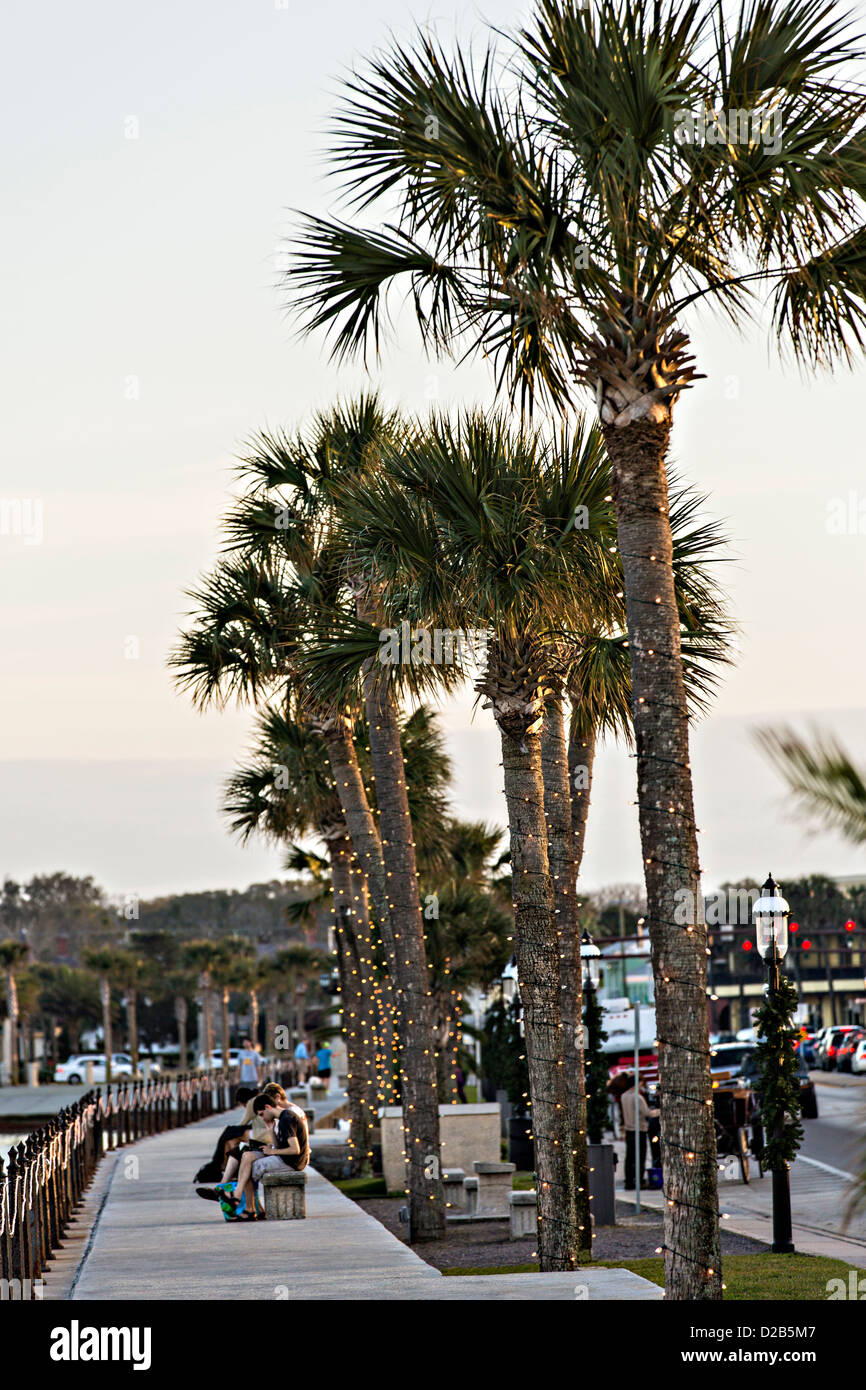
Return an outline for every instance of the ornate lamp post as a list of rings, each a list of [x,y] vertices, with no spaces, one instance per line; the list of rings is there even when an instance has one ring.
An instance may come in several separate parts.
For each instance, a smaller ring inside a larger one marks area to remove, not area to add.
[[[511,1005],[518,991],[516,956],[513,955],[503,970],[500,979],[502,995],[507,1006]]]
[[[589,932],[585,928],[581,937],[580,954],[582,965],[584,990],[591,989],[596,991],[600,977],[600,950],[595,944]]]
[[[771,874],[762,887],[761,895],[753,909],[759,953],[767,965],[767,986],[768,998],[771,1005],[777,1000],[780,993],[780,964],[788,949],[788,920],[789,906],[779,890]],[[778,1158],[772,1169],[773,1228],[772,1252],[777,1253],[793,1253],[789,1166],[785,1160]],[[783,1111],[779,1109],[774,1126],[776,1143],[780,1143],[786,1120]],[[776,1038],[769,1039],[779,1050],[780,1065],[783,1057],[782,1049],[789,1045],[780,1030]]]

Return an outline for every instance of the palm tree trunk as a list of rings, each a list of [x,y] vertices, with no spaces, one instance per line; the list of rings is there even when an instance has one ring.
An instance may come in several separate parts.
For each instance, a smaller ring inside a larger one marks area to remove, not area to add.
[[[570,724],[568,748],[568,766],[571,795],[572,845],[574,864],[575,883],[578,883],[583,857],[590,802],[596,743],[594,735],[586,736],[581,733],[574,715]]]
[[[563,1054],[573,1162],[577,1232],[576,1241],[580,1257],[590,1260],[592,1251],[587,1140],[583,1026],[582,970],[580,952],[580,925],[577,907],[576,877],[572,833],[572,816],[567,748],[561,695],[556,694],[548,701],[541,738],[541,750],[549,864],[558,918]]]
[[[350,865],[354,850],[348,837],[327,839],[331,862],[335,909],[335,936],[342,1002],[342,1025],[347,1054],[347,1088],[350,1125],[350,1155],[352,1176],[369,1176],[372,1171],[370,1160],[370,1131],[373,1114],[371,1102],[375,1097],[375,1062],[371,1039],[368,1034],[366,973],[361,960],[361,951],[355,933],[356,916],[353,910]]]
[[[186,998],[182,995],[176,995],[174,1002],[174,1008],[178,1031],[178,1047],[179,1057],[178,1068],[181,1072],[185,1070],[187,1061],[187,1020],[188,1010]]]
[[[531,1101],[532,1129],[536,1151],[539,1257],[542,1271],[573,1270],[577,1257],[573,1170],[571,1162],[571,1131],[562,1059],[559,943],[557,939],[554,896],[548,861],[540,739],[537,733],[526,734],[521,743],[501,729],[505,793],[509,821],[518,985],[523,1005]]]
[[[127,1020],[130,1044],[130,1052],[134,1075],[138,1075],[139,1065],[139,1046],[137,1016],[137,990],[133,986],[127,990]]]
[[[423,921],[418,886],[418,876],[396,704],[390,687],[370,662],[363,673],[364,695],[388,892],[389,919],[396,949],[395,979],[401,1012],[402,1052],[401,1068],[404,1126],[407,1150],[412,1242],[444,1238],[445,1212],[441,1173],[436,1048],[433,1034]]]
[[[665,1232],[666,1293],[669,1299],[705,1300],[722,1298],[716,1156],[711,1093],[706,996],[706,930],[699,911],[700,875],[690,770],[688,718],[683,682],[678,616],[674,588],[665,460],[670,422],[645,418],[621,425],[605,424],[604,433],[613,471],[618,537],[625,582],[637,767],[638,801],[654,976],[660,1078],[662,1158],[666,1181]],[[688,923],[681,923],[683,890],[692,896]]]
[[[7,1012],[9,1021],[10,1069],[10,1084],[17,1085],[19,1080],[18,1033],[19,1012],[17,987],[13,971],[9,969],[6,973]]]
[[[104,974],[100,979],[100,995],[103,1019],[106,1084],[110,1084],[112,1080],[111,1068],[112,1046],[111,997],[110,981]]]
[[[378,689],[372,672],[365,673],[365,698],[382,838],[372,817],[350,732],[342,720],[334,720],[324,729],[331,765],[350,837],[366,876],[396,995],[401,1049],[402,1104],[407,1155],[412,1241],[441,1238],[444,1231],[444,1205],[439,1167],[440,1152],[435,1050],[433,1046],[423,944],[423,927],[403,770],[402,751],[394,706],[389,693]]]
[[[211,1008],[212,1000],[212,984],[209,970],[201,972],[200,987],[202,1011],[203,1039],[203,1048],[206,1070],[210,1071],[213,1049],[213,1033]]]

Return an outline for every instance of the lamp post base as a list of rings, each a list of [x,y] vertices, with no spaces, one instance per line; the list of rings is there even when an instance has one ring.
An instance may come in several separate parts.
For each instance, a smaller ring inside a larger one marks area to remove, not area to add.
[[[795,1248],[792,1242],[792,1228],[789,1171],[787,1166],[772,1171],[773,1240],[771,1248],[773,1253],[795,1253]]]

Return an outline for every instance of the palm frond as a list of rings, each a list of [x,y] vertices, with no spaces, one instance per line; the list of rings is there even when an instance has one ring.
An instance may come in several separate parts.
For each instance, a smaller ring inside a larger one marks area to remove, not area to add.
[[[828,737],[816,735],[810,744],[790,730],[762,729],[757,735],[759,743],[783,777],[790,791],[803,809],[816,819],[835,829],[857,845],[866,842],[866,770],[857,767],[839,743]]]

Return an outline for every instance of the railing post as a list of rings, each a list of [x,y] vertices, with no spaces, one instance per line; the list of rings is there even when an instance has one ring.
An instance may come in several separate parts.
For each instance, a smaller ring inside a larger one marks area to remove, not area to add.
[[[17,1257],[15,1261],[17,1278],[23,1283],[30,1278],[31,1262],[29,1214],[26,1198],[28,1168],[24,1144],[20,1144],[10,1152],[10,1160],[14,1156],[16,1185],[19,1189],[16,1207],[15,1233],[13,1237],[13,1246],[16,1250]]]
[[[10,1231],[10,1218],[12,1207],[12,1191],[2,1158],[0,1158],[0,1278],[7,1282],[2,1286],[8,1289],[8,1282],[13,1278],[12,1265],[12,1253]]]
[[[38,1163],[39,1145],[35,1136],[32,1132],[25,1141],[25,1149],[28,1166],[28,1175],[32,1196],[28,1212],[28,1230],[30,1245],[31,1280],[36,1280],[41,1276],[43,1261],[43,1241],[41,1215],[41,1185],[39,1181]]]

